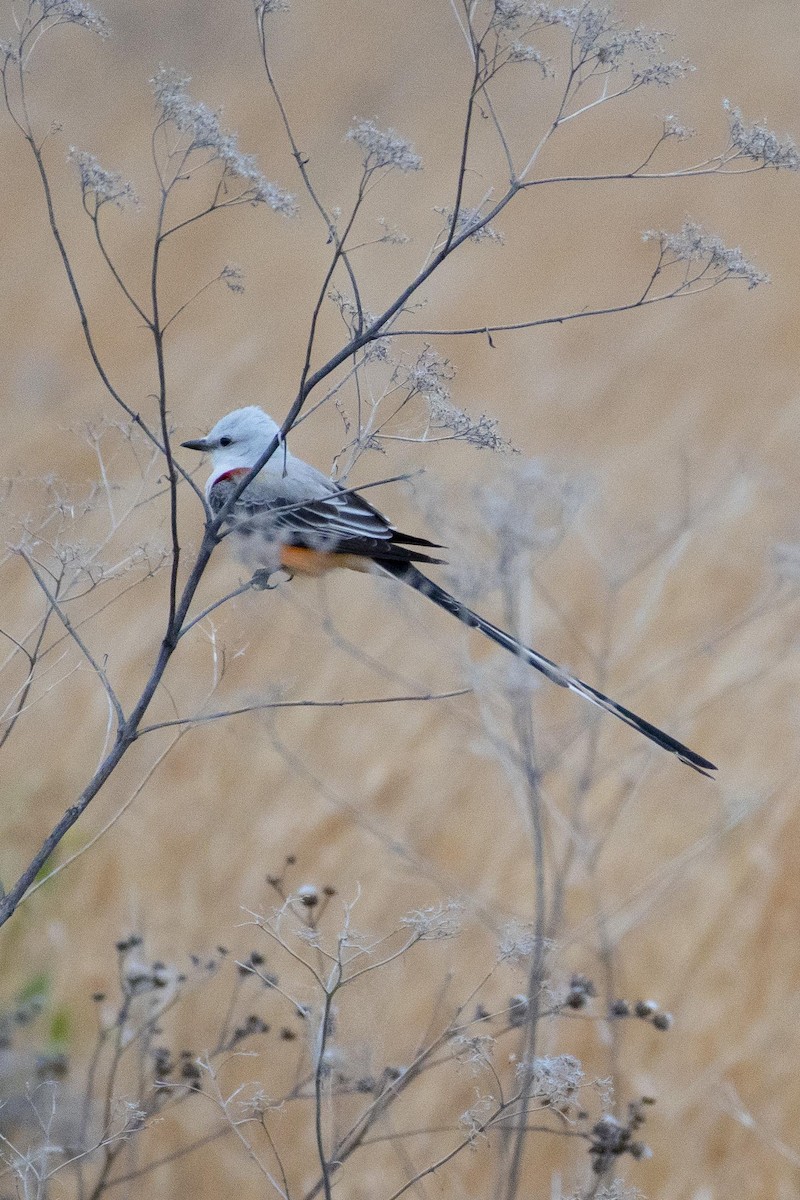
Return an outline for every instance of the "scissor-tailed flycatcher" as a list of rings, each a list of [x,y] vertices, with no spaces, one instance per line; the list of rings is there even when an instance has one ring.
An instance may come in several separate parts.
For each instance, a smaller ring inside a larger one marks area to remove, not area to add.
[[[290,453],[282,444],[240,496],[227,523],[243,559],[254,569],[317,576],[335,568],[384,573],[410,586],[459,619],[531,665],[551,681],[574,692],[623,721],[697,771],[706,775],[716,770],[714,764],[664,732],[475,613],[417,569],[416,563],[442,563],[422,550],[439,548],[435,542],[398,532],[384,516],[357,493],[344,490],[318,470]],[[210,509],[218,512],[279,431],[278,425],[261,409],[252,405],[226,414],[205,438],[183,442],[183,447],[212,454],[212,472],[205,489]]]

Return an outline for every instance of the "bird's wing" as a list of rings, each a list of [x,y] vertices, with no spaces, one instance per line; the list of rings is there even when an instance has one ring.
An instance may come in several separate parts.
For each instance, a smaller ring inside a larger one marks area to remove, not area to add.
[[[285,544],[317,550],[379,558],[433,561],[406,548],[407,545],[435,547],[436,544],[425,539],[399,533],[386,517],[354,491],[346,491],[327,481],[328,494],[307,499],[298,488],[296,499],[284,481],[280,488],[270,485],[273,481],[257,479],[242,495],[237,502],[231,524],[234,529],[250,528]],[[227,473],[210,487],[208,497],[212,510],[219,511],[238,480],[231,473]]]

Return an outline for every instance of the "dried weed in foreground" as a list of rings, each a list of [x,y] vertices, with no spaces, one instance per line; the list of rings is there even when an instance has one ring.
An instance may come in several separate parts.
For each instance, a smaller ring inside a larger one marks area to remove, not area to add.
[[[279,903],[260,914],[250,914],[244,928],[258,935],[254,949],[238,956],[222,945],[181,965],[151,959],[142,936],[132,934],[116,942],[116,979],[90,999],[97,1017],[94,1047],[85,1066],[73,1053],[72,1014],[53,1009],[45,977],[33,982],[30,996],[2,1014],[4,1061],[0,1115],[0,1159],[23,1193],[49,1200],[69,1186],[77,1196],[97,1199],[124,1184],[158,1187],[160,1168],[169,1166],[172,1180],[180,1180],[180,1162],[222,1142],[241,1145],[268,1195],[313,1199],[380,1171],[385,1179],[385,1195],[397,1198],[471,1151],[497,1173],[507,1132],[521,1122],[531,1135],[564,1140],[566,1161],[601,1178],[650,1152],[640,1136],[650,1099],[628,1101],[620,1118],[609,1079],[597,1077],[568,1050],[521,1059],[514,1049],[528,1021],[528,1000],[520,1023],[513,989],[537,948],[518,931],[483,949],[484,967],[455,992],[451,977],[460,960],[459,939],[479,932],[462,905],[446,901],[399,917],[391,927],[375,932],[357,926],[358,898],[344,902],[334,885],[289,884],[297,863],[291,855],[280,874],[269,875],[267,887]],[[543,978],[537,1020],[541,1039],[568,1046],[577,1019],[598,1026],[592,1057],[602,1057],[603,1025],[616,1019],[613,1002],[595,1004],[597,986],[588,976],[575,975],[563,986]],[[441,978],[440,1001],[426,1029],[401,1022],[421,975],[432,970]],[[396,1019],[403,1049],[387,1058],[384,1037]],[[208,1030],[203,1043],[187,1039],[185,1014]],[[416,1129],[416,1113],[429,1111],[430,1130]],[[411,1158],[395,1150],[413,1142],[423,1146]],[[22,1083],[25,1062],[36,1060],[35,1076]],[[163,1136],[169,1129],[183,1130],[179,1144]]]

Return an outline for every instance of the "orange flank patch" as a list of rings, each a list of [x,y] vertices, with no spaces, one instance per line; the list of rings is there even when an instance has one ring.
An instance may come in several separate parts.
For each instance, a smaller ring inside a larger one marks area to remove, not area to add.
[[[340,569],[349,569],[362,572],[370,572],[373,560],[363,556],[343,553],[319,551],[301,547],[281,545],[281,565],[292,574],[305,575],[318,577],[331,570]]]

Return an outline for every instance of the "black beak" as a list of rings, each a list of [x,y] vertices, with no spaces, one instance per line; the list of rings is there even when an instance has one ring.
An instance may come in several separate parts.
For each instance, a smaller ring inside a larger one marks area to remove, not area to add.
[[[181,447],[200,452],[205,452],[210,449],[209,442],[205,439],[195,439],[186,441],[181,443]]]

